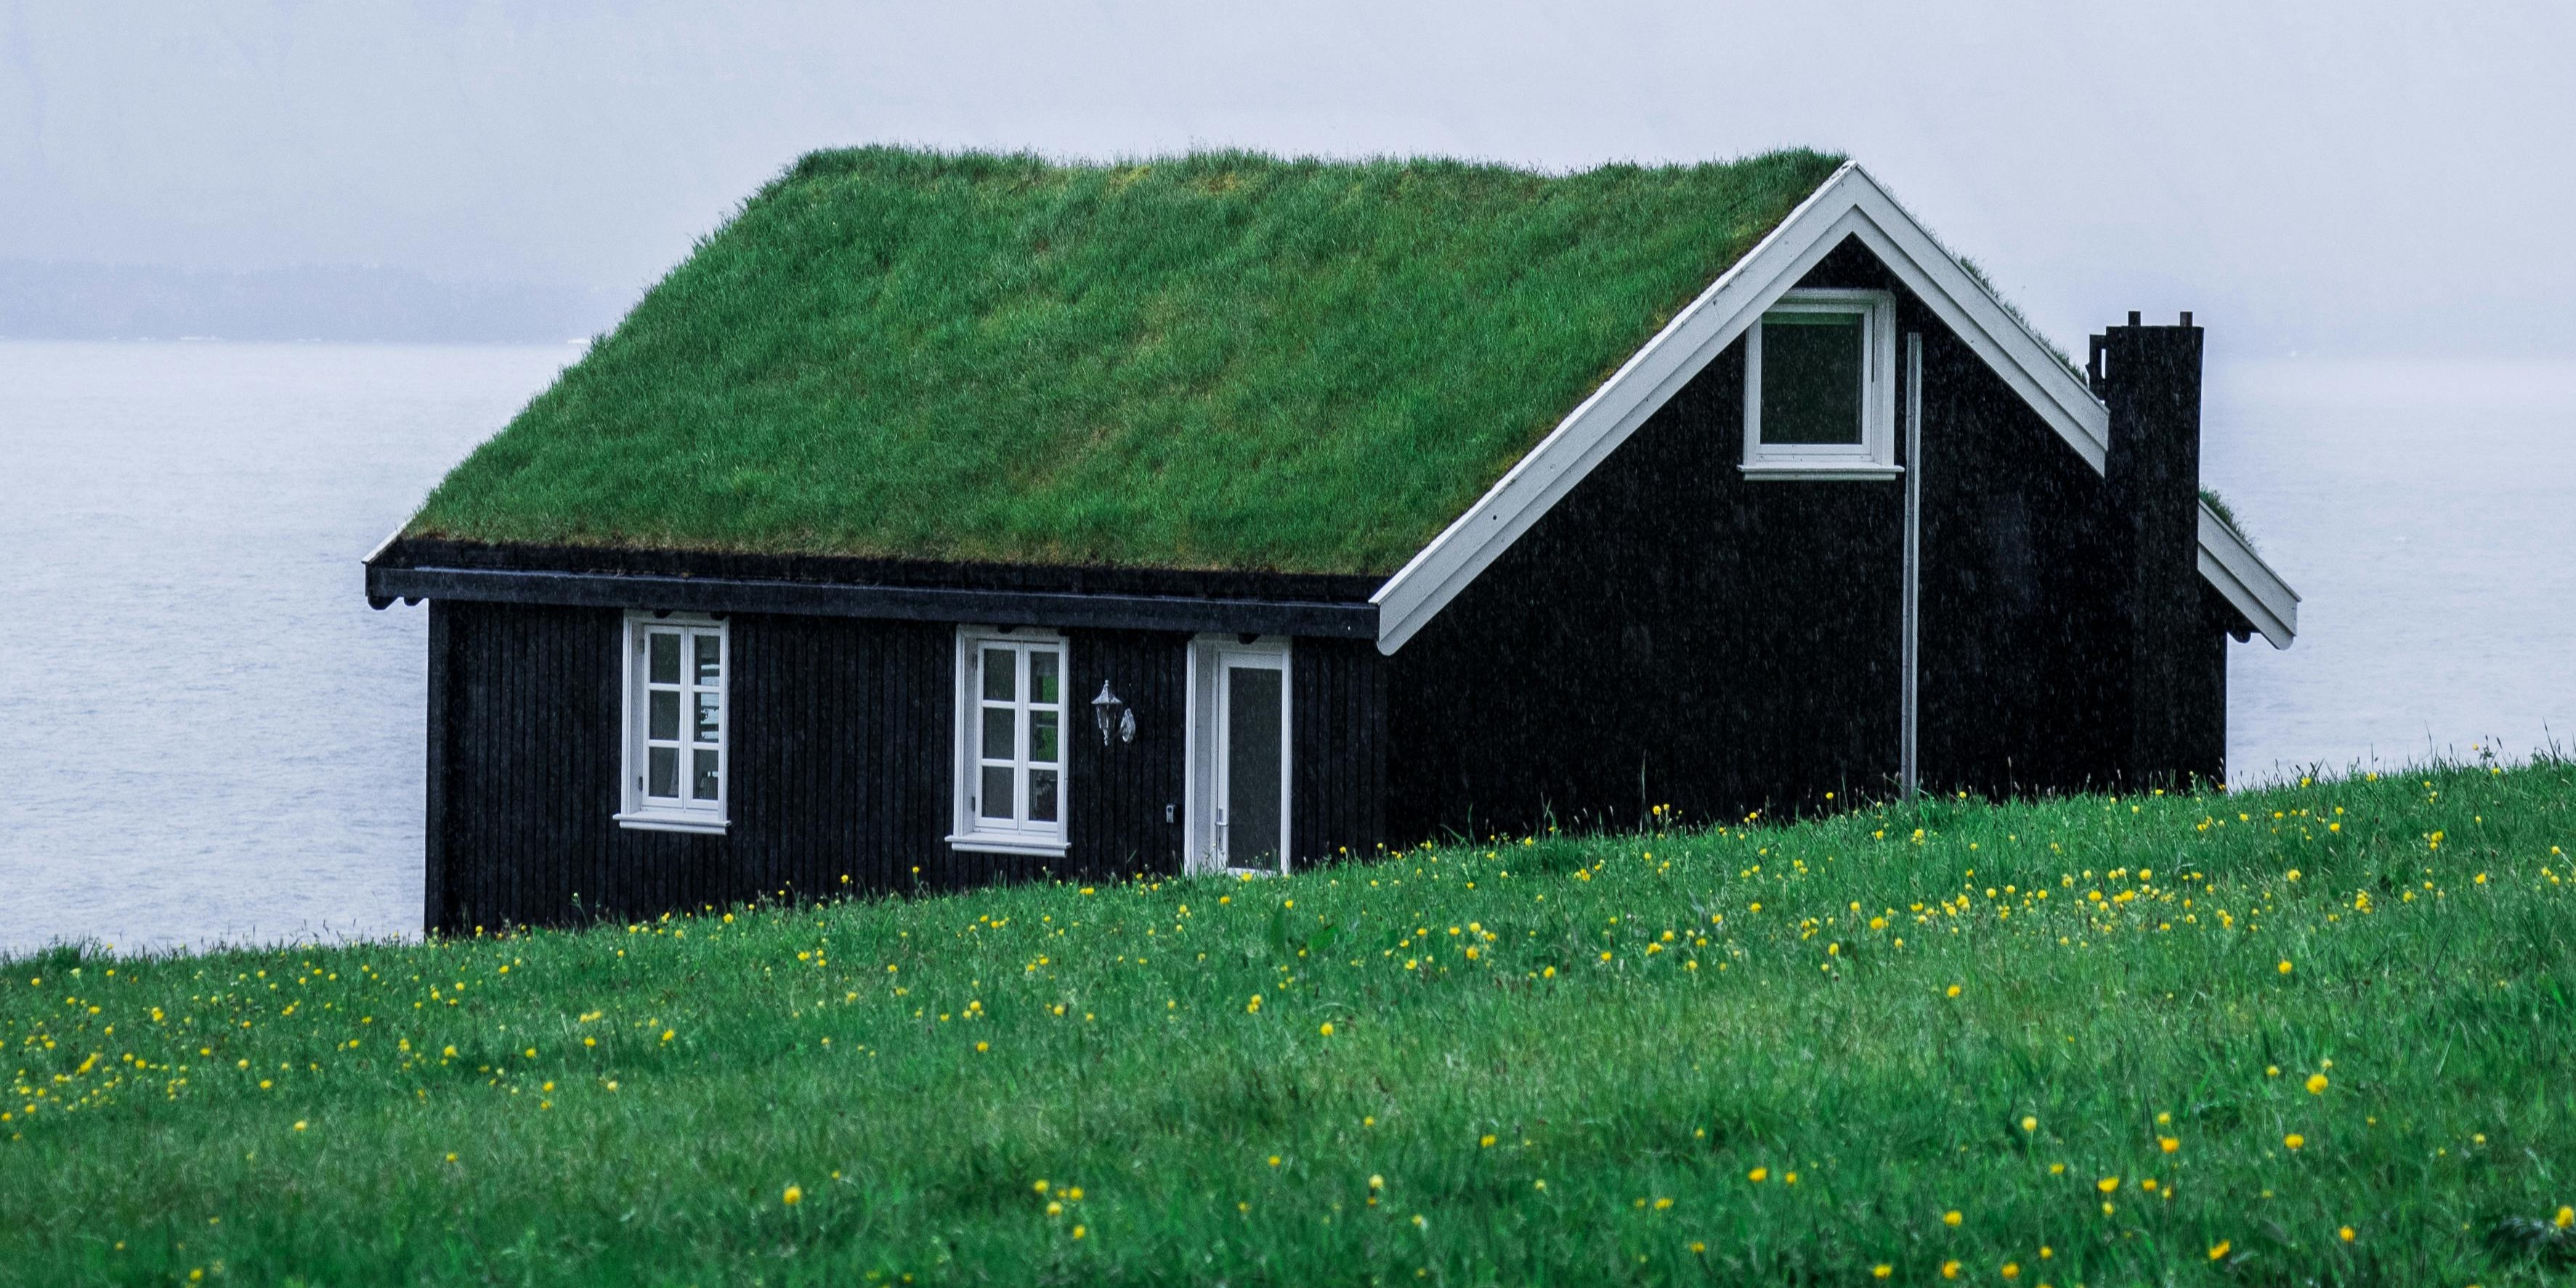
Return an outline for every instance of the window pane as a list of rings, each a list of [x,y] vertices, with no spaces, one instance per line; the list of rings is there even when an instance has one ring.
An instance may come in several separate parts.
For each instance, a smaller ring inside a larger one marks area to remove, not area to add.
[[[1276,867],[1281,846],[1281,799],[1282,773],[1281,740],[1282,672],[1272,668],[1232,667],[1227,668],[1226,830],[1225,847],[1228,864],[1237,867]]]
[[[1763,319],[1760,402],[1761,440],[1769,444],[1828,444],[1857,445],[1862,444],[1863,316],[1855,313],[1773,313]]]
[[[695,651],[696,684],[711,686],[721,683],[721,637],[712,633],[701,633],[693,636]]]
[[[678,797],[678,752],[676,748],[658,747],[650,749],[647,796],[674,798]]]
[[[679,643],[678,634],[671,632],[652,632],[649,636],[649,673],[651,682],[658,684],[678,684],[680,679]]]
[[[1032,710],[1031,715],[1031,746],[1028,759],[1038,763],[1056,763],[1060,758],[1058,743],[1059,732],[1058,727],[1059,713],[1052,710]]]
[[[986,767],[981,772],[981,796],[978,812],[984,818],[1008,820],[1013,817],[1015,782],[1015,771],[1006,767]]]
[[[693,740],[702,743],[712,743],[719,740],[721,729],[720,694],[712,692],[701,692],[696,695],[696,719]]]
[[[1015,731],[1015,712],[1010,708],[984,708],[981,757],[988,759],[1014,759],[1017,755]]]
[[[718,799],[718,772],[719,752],[709,749],[699,749],[694,752],[694,769],[692,795],[694,799],[711,802]]]
[[[1057,772],[1050,770],[1032,770],[1030,778],[1029,820],[1035,822],[1051,822],[1057,819]]]
[[[1031,673],[1032,703],[1053,705],[1060,702],[1058,673],[1061,655],[1053,651],[1032,650],[1029,654]]]
[[[679,739],[680,707],[680,695],[673,691],[652,691],[649,695],[649,711],[648,737],[658,740],[675,740]]]
[[[1017,692],[1016,655],[1012,650],[1000,648],[987,648],[982,651],[982,691],[984,699],[996,701],[1013,701]]]

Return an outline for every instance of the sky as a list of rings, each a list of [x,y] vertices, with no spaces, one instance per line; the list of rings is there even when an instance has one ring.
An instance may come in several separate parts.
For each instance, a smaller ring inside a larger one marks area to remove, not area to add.
[[[241,270],[364,264],[465,281],[542,283],[632,299],[802,151],[877,141],[1107,159],[1219,146],[1327,156],[1443,154],[1567,171],[1611,161],[1694,161],[1800,144],[1853,155],[2067,348],[2128,310],[2195,310],[2217,357],[2550,356],[2576,353],[2576,241],[2561,233],[2576,195],[2576,5],[2319,3],[2119,5],[1866,3],[1121,3],[854,5],[629,2],[97,4],[0,0],[0,258]]]

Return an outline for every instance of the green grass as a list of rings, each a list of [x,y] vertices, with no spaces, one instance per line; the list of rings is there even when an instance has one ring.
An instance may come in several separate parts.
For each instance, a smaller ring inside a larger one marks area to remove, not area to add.
[[[2555,759],[2512,770],[2475,765],[2211,796],[1921,803],[1778,827],[1759,821],[1624,837],[1501,839],[1269,881],[1163,881],[850,902],[451,942],[126,959],[64,951],[6,964],[0,1015],[17,1074],[0,1137],[0,1282],[438,1283],[1742,1283],[1944,1282],[2085,1283],[2565,1284],[2557,1211],[2576,1197],[2576,766]]]
[[[1793,150],[1722,165],[1604,167],[1563,177],[1441,160],[1329,163],[1220,152],[1126,164],[1058,165],[1035,157],[868,149],[811,154],[754,196],[594,349],[439,485],[406,531],[460,539],[999,561],[1387,574],[1412,557],[1660,327],[1830,175],[1840,158]]]

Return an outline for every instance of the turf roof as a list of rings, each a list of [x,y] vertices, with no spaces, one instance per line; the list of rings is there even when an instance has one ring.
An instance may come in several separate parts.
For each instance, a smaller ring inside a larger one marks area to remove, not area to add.
[[[1563,177],[1440,160],[1327,163],[1218,152],[1123,165],[1061,165],[1032,157],[872,148],[811,154],[767,186],[642,300],[617,329],[445,478],[406,533],[472,540],[1007,562],[1381,574],[1394,571],[1467,507],[1661,326],[1834,172],[1839,157],[1790,150],[1732,163],[1650,168],[1619,164]]]

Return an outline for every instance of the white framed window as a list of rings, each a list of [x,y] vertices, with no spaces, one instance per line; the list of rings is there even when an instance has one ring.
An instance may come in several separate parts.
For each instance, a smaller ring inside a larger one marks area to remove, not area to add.
[[[722,833],[728,822],[729,632],[725,622],[704,615],[633,613],[626,618],[623,654],[623,803],[616,820],[625,827]]]
[[[965,628],[958,635],[955,823],[949,844],[961,849],[1058,856],[1065,853],[1068,652],[1064,638],[1049,631]]]
[[[1787,479],[1884,479],[1902,472],[1894,458],[1895,386],[1895,299],[1888,291],[1810,288],[1788,292],[1745,333],[1744,472],[1748,477]]]
[[[1185,768],[1186,868],[1192,872],[1289,872],[1292,745],[1289,640],[1269,636],[1246,643],[1237,636],[1206,636],[1192,642],[1188,670],[1189,711]]]

